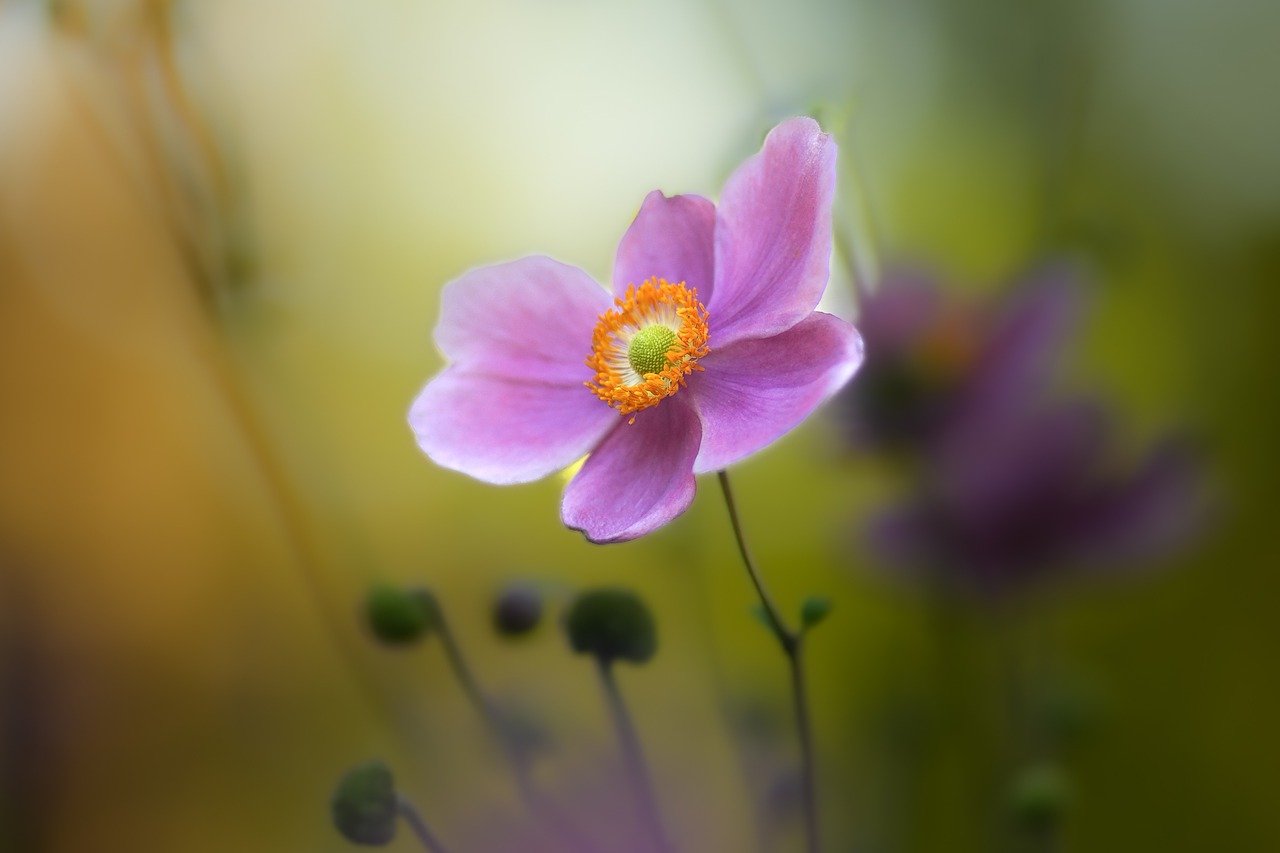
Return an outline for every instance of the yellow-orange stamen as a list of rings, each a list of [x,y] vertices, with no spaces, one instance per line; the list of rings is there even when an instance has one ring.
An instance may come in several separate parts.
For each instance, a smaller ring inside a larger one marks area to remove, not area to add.
[[[596,373],[595,379],[585,383],[600,399],[623,414],[632,414],[655,405],[681,388],[691,372],[702,369],[696,361],[707,354],[708,325],[706,308],[697,300],[696,290],[686,287],[684,282],[674,284],[653,276],[639,285],[629,285],[624,295],[615,300],[615,306],[601,315],[593,332],[592,351],[586,362]],[[638,373],[630,354],[632,340],[641,332],[655,325],[665,326],[674,333],[674,339],[666,353],[665,365],[656,372]]]

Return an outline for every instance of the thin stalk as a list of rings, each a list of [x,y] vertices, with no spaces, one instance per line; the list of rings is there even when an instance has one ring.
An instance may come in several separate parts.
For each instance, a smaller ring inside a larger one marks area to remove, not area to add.
[[[665,853],[673,850],[662,821],[648,768],[635,727],[615,679],[611,663],[601,658],[596,658],[597,668],[623,756],[628,779],[642,819],[649,830],[654,848]]]
[[[430,828],[425,820],[413,805],[401,795],[398,799],[398,808],[401,816],[408,823],[414,834],[425,849],[431,853],[447,853],[447,849]]]
[[[435,625],[451,670],[475,710],[498,743],[514,777],[518,793],[526,808],[536,817],[546,822],[546,826],[556,834],[561,842],[574,850],[589,851],[596,847],[579,832],[550,800],[542,795],[532,781],[530,767],[522,750],[512,741],[509,729],[497,708],[481,688],[460,647],[440,606],[437,602],[434,607]]]
[[[881,242],[877,220],[869,197],[866,177],[854,132],[852,128],[846,133],[841,152],[845,166],[843,184],[847,191],[845,196],[849,203],[843,216],[837,214],[833,229],[833,236],[838,255],[842,258],[860,305],[878,287],[880,276],[879,246]]]
[[[806,850],[810,853],[819,853],[821,846],[817,808],[815,760],[812,727],[803,662],[803,633],[789,627],[782,617],[763,581],[747,546],[727,472],[722,470],[718,475],[733,530],[744,565],[770,622],[774,634],[788,662],[800,750],[802,791],[806,840]]]

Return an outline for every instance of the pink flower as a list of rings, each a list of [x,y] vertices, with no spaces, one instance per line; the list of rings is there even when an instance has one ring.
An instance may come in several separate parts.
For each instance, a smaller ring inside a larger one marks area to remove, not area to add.
[[[836,145],[810,118],[793,118],[772,129],[760,151],[731,175],[718,207],[700,196],[650,193],[617,249],[611,296],[580,269],[538,256],[470,271],[445,287],[434,340],[451,363],[428,383],[412,405],[408,420],[423,451],[438,464],[495,485],[528,482],[550,475],[589,453],[588,459],[563,492],[562,521],[594,542],[626,541],[649,533],[687,510],[695,494],[695,475],[723,469],[758,451],[798,425],[849,380],[862,360],[862,340],[847,322],[814,310],[828,282]]]

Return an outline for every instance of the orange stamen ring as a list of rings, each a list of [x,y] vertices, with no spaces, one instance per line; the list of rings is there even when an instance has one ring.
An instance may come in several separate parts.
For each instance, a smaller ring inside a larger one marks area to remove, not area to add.
[[[707,310],[697,299],[696,290],[686,287],[684,282],[672,284],[661,278],[651,277],[638,286],[629,285],[624,295],[615,300],[615,306],[601,315],[593,332],[592,351],[585,363],[597,373],[594,379],[585,383],[600,399],[623,414],[632,414],[655,405],[684,387],[689,373],[702,369],[696,361],[708,353]],[[666,337],[655,326],[668,328],[675,335],[665,354],[665,362],[657,371],[640,373],[636,365],[640,359],[631,345],[639,335],[642,343]]]

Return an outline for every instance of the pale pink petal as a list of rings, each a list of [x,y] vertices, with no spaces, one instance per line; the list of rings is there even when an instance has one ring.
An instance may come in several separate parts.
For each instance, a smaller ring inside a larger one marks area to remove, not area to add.
[[[703,425],[702,445],[694,465],[696,474],[719,470],[767,446],[802,422],[815,408],[833,395],[851,378],[863,359],[862,341],[856,330],[845,321],[825,313],[814,313],[791,328],[775,337],[742,341],[723,349],[716,349],[700,361],[706,371],[691,378],[688,392],[693,394]]]
[[[606,292],[583,271],[540,255],[475,269],[444,286],[441,311],[434,335],[436,343],[451,362],[472,372],[538,381],[579,385],[593,375],[584,363],[591,350],[592,331],[599,317],[613,302]]]
[[[483,481],[500,485],[534,481],[567,466],[589,452],[618,420],[620,416],[581,385],[542,383],[475,373],[455,365],[435,376],[415,399],[408,418],[420,448],[436,463]]]
[[[788,329],[809,314],[818,303],[828,281],[832,239],[832,200],[835,188],[836,145],[811,118],[794,118],[781,123],[768,134],[761,152],[744,162],[728,181],[718,207],[715,241],[715,285],[709,307],[712,348],[743,339],[766,337]]]
[[[686,511],[696,491],[692,470],[701,435],[698,415],[679,394],[637,414],[634,425],[623,420],[589,458],[565,490],[561,510],[563,522],[596,543],[625,541],[647,534]]]
[[[682,282],[696,291],[704,306],[710,298],[713,287],[715,206],[707,199],[692,195],[679,195],[668,198],[656,189],[646,197],[639,212],[619,244],[613,274],[614,295],[622,295],[630,284],[638,285],[650,277],[656,276],[674,284]]]

